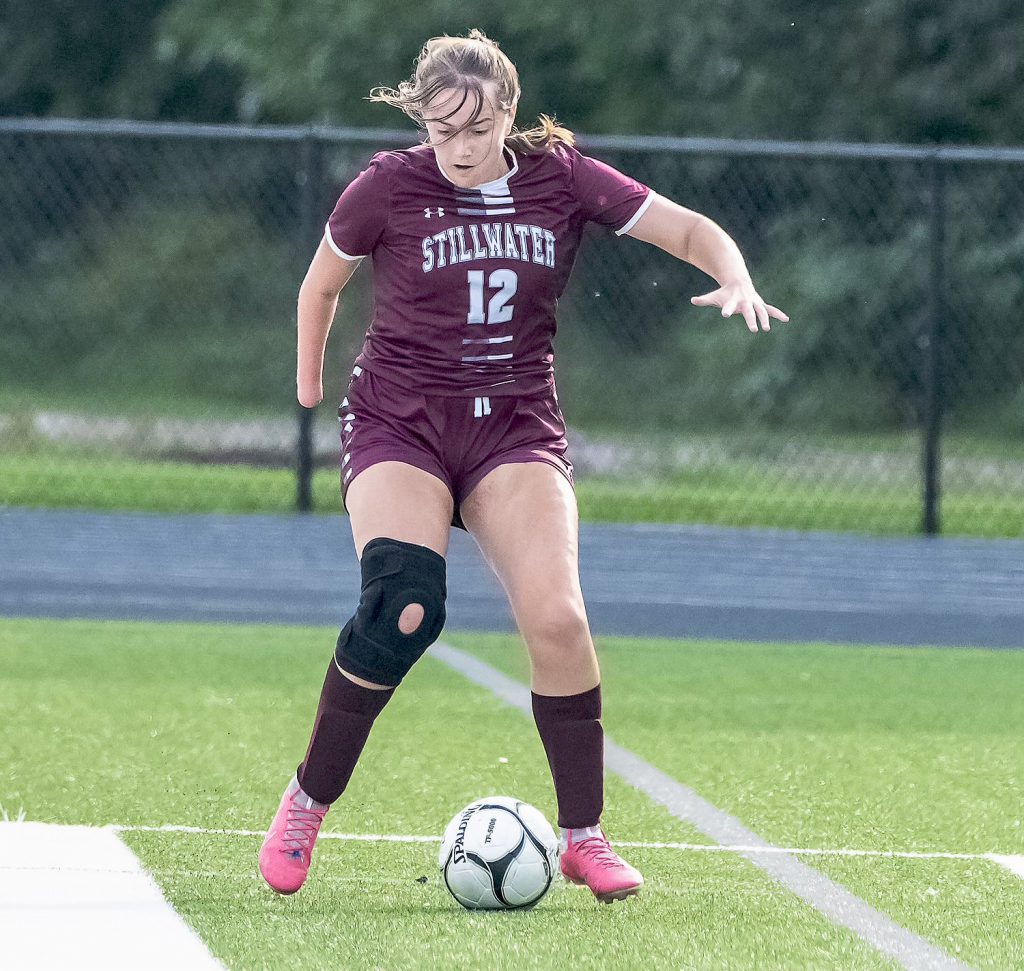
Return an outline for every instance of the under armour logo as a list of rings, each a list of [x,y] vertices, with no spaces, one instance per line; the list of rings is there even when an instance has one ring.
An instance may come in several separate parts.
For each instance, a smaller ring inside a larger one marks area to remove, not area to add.
[[[444,208],[437,208],[435,209],[429,208],[424,209],[425,218],[430,219],[432,215],[440,218],[444,216]]]

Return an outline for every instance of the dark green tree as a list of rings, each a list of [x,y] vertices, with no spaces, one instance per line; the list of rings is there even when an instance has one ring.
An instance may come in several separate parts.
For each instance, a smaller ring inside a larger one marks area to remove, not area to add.
[[[140,119],[233,120],[239,101],[239,76],[223,59],[196,70],[175,57],[172,46],[157,40],[158,17],[172,5],[172,0],[137,0],[119,5],[102,0],[7,0],[0,22],[0,116],[124,117]]]
[[[351,0],[343,5],[325,0],[145,0],[123,5],[95,0],[8,0],[0,25],[0,114],[340,123],[393,126],[401,122],[386,109],[361,100],[371,86],[404,79],[424,38],[441,33],[459,34],[477,25],[499,40],[521,69],[526,119],[542,109],[585,131],[743,137],[991,144],[1020,142],[1024,134],[1024,44],[1024,6],[1016,0],[873,0],[824,4],[813,0],[755,3],[744,0],[651,0],[640,6],[608,2],[587,6],[566,0],[524,0],[520,2],[428,0],[414,6],[397,0]]]
[[[470,8],[450,0],[428,0],[414,7],[392,0],[338,4],[317,0],[296,4],[280,0],[178,0],[163,16],[162,40],[197,71],[228,64],[247,79],[247,110],[265,120],[392,124],[387,109],[360,101],[370,87],[404,78],[424,38],[479,26],[500,41],[522,72],[525,115],[548,110],[583,130],[739,137],[981,143],[1018,143],[1024,133],[1024,101],[1017,96],[1024,78],[1024,7],[1015,0],[956,0],[938,5],[921,0],[824,4],[807,0],[758,4],[729,0],[710,5],[692,0],[651,0],[640,7],[622,4],[581,5],[563,0],[526,0],[514,5],[483,0]]]

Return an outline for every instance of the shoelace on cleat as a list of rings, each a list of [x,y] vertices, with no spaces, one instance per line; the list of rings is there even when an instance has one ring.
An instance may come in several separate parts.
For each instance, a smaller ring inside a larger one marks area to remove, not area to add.
[[[299,808],[291,804],[287,812],[283,836],[283,849],[290,850],[311,850],[324,816],[324,812]]]
[[[597,836],[586,838],[578,843],[574,844],[574,848],[587,856],[603,868],[607,869],[623,865],[623,861],[619,857],[611,848],[607,840]]]

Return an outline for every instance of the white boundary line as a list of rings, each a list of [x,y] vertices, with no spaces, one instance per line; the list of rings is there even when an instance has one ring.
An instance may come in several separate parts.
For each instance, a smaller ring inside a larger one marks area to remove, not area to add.
[[[1024,855],[1010,855],[988,854],[987,858],[992,860],[1008,869],[1012,873],[1020,878],[1024,879]]]
[[[225,836],[256,837],[264,838],[266,831],[208,828],[180,825],[162,825],[158,826],[109,824],[101,828],[117,832],[172,833]],[[409,835],[369,834],[351,834],[327,832],[320,832],[317,840],[326,839],[374,842],[419,843],[440,843],[442,837]]]
[[[758,846],[614,840],[617,847],[643,849],[665,849],[686,852],[757,854],[791,854],[795,855],[925,860],[985,861],[998,865],[1024,880],[1024,855],[941,851],[909,851],[842,848],[810,848]],[[74,828],[107,830],[114,833],[164,833],[192,835],[261,838],[265,835],[264,831],[199,827],[173,824],[155,825],[108,824],[100,827],[78,826]],[[319,840],[416,844],[439,844],[441,836],[402,834],[367,834],[320,832]],[[53,867],[33,866],[28,869],[41,869],[73,870],[65,862]],[[0,863],[0,871],[20,869],[24,867]],[[114,870],[105,867],[103,872],[135,872],[129,869]],[[226,876],[218,872],[211,872],[210,876]]]
[[[141,968],[168,971],[186,968],[198,971],[223,971],[223,965],[215,959],[197,933],[172,908],[153,879],[113,829],[21,821],[0,821],[0,966],[7,968],[73,968],[82,971],[136,971]]]
[[[742,845],[741,855],[838,926],[842,926],[910,971],[963,971],[967,966],[931,942],[905,928],[817,870],[806,865],[793,854],[772,846],[742,823],[606,736],[605,741],[605,767],[713,841],[723,846]],[[532,704],[529,688],[467,653],[438,641],[429,654],[472,682],[492,692],[505,703],[532,719]]]
[[[1024,879],[1024,855],[1010,855],[991,852],[979,853],[944,851],[912,851],[841,848],[807,848],[748,845],[699,844],[680,842],[655,842],[615,840],[615,845],[628,848],[649,849],[666,849],[695,852],[715,852],[882,858],[894,859],[986,861],[999,864]],[[263,838],[265,832],[252,830],[208,828],[168,824],[160,826],[109,824],[105,828],[119,833],[130,832],[172,833]],[[321,832],[318,839],[365,842],[385,842],[419,844],[441,843],[441,836],[401,834],[366,834]]]

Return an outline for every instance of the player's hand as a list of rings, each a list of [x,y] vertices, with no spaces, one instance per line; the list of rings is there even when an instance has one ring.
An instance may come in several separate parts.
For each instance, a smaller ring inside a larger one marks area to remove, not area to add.
[[[738,312],[742,315],[749,330],[753,333],[757,333],[759,324],[762,331],[770,331],[770,317],[786,323],[790,317],[776,307],[766,304],[749,282],[739,282],[725,285],[712,292],[691,298],[691,303],[696,306],[720,306],[723,317],[729,317]]]

